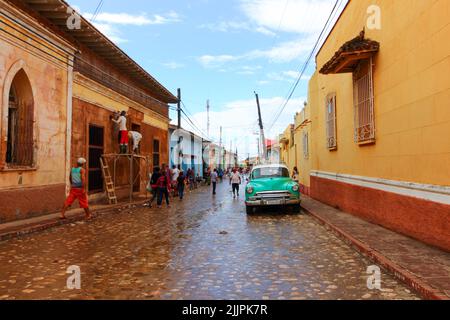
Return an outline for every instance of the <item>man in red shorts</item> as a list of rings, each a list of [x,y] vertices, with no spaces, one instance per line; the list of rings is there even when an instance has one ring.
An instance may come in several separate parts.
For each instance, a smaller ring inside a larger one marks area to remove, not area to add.
[[[61,219],[66,219],[65,213],[69,207],[73,204],[75,200],[78,200],[80,207],[84,209],[87,221],[91,219],[92,215],[89,209],[87,195],[85,187],[86,185],[86,170],[83,168],[87,161],[83,158],[79,158],[77,162],[77,167],[71,169],[70,177],[71,187],[70,193],[66,200],[63,208],[61,214]]]
[[[117,120],[112,117],[111,118],[112,121],[119,125],[120,137],[119,146],[120,144],[120,153],[122,154],[126,154],[128,146],[129,140],[127,125],[126,111],[122,111],[118,119]]]

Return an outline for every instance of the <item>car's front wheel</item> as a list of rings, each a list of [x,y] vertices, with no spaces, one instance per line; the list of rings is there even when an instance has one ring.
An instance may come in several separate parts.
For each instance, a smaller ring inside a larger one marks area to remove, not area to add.
[[[254,213],[254,208],[250,206],[246,206],[246,211],[247,215],[250,215]]]

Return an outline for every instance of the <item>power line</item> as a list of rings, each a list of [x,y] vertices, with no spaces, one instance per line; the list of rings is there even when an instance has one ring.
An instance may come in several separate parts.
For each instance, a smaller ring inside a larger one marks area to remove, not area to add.
[[[188,124],[190,128],[194,131],[196,131],[194,132],[202,137],[204,135],[200,132],[199,132],[197,128],[192,124],[191,123],[188,118],[185,117],[183,113],[181,116],[182,120],[183,118],[186,122],[187,120],[187,126]]]
[[[282,105],[280,110],[277,114],[273,121],[271,123],[269,130],[270,131],[285,109],[287,105],[291,99],[296,89],[308,66],[311,59],[319,44],[321,39],[329,24],[334,14],[340,0],[336,0],[335,4],[317,40],[302,69],[297,79],[290,91],[286,100]]]
[[[100,0],[100,1],[96,8],[90,21],[92,23],[94,22],[100,12],[101,9],[103,5],[103,1],[105,0]]]
[[[185,111],[186,108],[187,110],[186,106],[182,100],[181,99],[181,103],[183,107],[182,109],[181,107],[181,112],[184,114],[187,119],[188,123],[189,121],[191,125],[196,128],[197,131],[201,133],[201,135],[205,137],[210,141],[212,141],[212,139],[199,128],[194,122],[187,114]]]
[[[271,123],[269,130],[271,130],[285,109],[287,105],[291,99],[306,70],[313,55],[318,46],[323,35],[328,26],[329,23],[334,15],[335,11],[340,0],[336,0],[336,2],[331,12],[313,48],[304,65],[302,70],[293,86],[291,87],[290,92],[287,97],[286,100],[279,111],[274,119]]]
[[[290,0],[286,0],[286,2],[283,10],[280,19],[277,29],[275,33],[274,39],[273,39],[271,47],[273,47],[275,45],[276,37],[280,30],[285,16],[288,5]],[[262,80],[263,76],[260,76],[258,80],[258,83]]]

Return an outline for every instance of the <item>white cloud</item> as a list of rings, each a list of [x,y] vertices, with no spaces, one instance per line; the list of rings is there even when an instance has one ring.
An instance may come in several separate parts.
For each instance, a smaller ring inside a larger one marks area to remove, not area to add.
[[[229,150],[230,140],[233,144],[233,152],[237,146],[241,157],[246,157],[249,152],[252,156],[257,154],[257,146],[256,139],[259,137],[254,133],[259,133],[256,116],[257,112],[256,101],[253,97],[253,99],[231,101],[227,103],[218,110],[214,107],[214,101],[211,101],[210,124],[210,137],[218,143],[220,138],[220,127],[223,126],[223,143]],[[266,132],[266,138],[275,138],[286,129],[289,124],[294,122],[294,115],[302,109],[305,98],[295,98],[290,101],[282,114],[271,130]],[[261,111],[264,124],[267,130],[275,115],[280,109],[280,107],[285,101],[283,97],[276,97],[268,98],[260,97]],[[205,111],[193,114],[191,118],[203,132],[206,132],[207,115]],[[183,125],[185,129],[192,130],[184,120]]]
[[[97,15],[94,21],[100,23],[141,26],[146,25],[158,25],[172,23],[181,21],[180,16],[175,12],[170,12],[166,14],[155,14],[149,17],[144,13],[136,15],[125,13],[109,13],[105,12]],[[83,16],[88,20],[92,19],[93,15],[92,13],[84,13]]]
[[[117,44],[120,43],[124,43],[128,41],[120,36],[121,34],[119,30],[114,26],[109,24],[102,23],[98,23],[94,22],[94,26],[102,33],[113,42]]]
[[[200,57],[199,56],[198,60],[204,67],[208,67],[210,68],[219,67],[228,62],[229,62],[241,59],[240,58],[232,55],[215,55],[217,56],[209,55],[204,55]]]
[[[232,62],[243,60],[251,61],[257,59],[265,59],[271,62],[278,63],[284,63],[296,60],[305,55],[310,51],[314,44],[314,39],[312,37],[304,39],[299,38],[292,41],[284,42],[266,50],[255,50],[244,53],[240,55],[230,55],[226,54],[220,55],[204,55],[198,58],[198,60],[204,67],[211,68],[215,68],[222,67],[226,64]]]
[[[183,68],[184,66],[183,64],[172,61],[173,62],[168,62],[161,64],[164,66],[170,69],[174,69],[172,70]]]
[[[300,72],[299,71],[289,70],[290,71],[276,72],[272,72],[266,75],[269,80],[278,81],[282,81],[293,82],[297,80],[300,76]],[[309,80],[311,76],[309,75],[305,75],[305,74],[301,76],[301,80],[305,81]]]
[[[216,22],[218,23],[204,24],[199,27],[213,31],[230,33],[228,32],[237,32],[242,30],[247,31],[259,33],[269,36],[275,36],[275,33],[264,27],[253,24],[247,22],[227,21]]]
[[[334,0],[239,0],[239,7],[248,20],[246,21],[222,21],[210,24],[205,24],[200,27],[209,29],[213,31],[228,32],[242,30],[261,33],[270,36],[276,36],[278,32],[285,32],[306,35],[316,34],[322,29],[335,2]]]
[[[111,13],[105,12],[98,14],[93,21],[93,25],[112,41],[116,43],[123,43],[129,41],[121,36],[121,32],[117,26],[134,26],[157,25],[180,22],[181,18],[176,12],[172,11],[165,14],[155,14],[150,17],[148,17],[146,13],[135,15],[127,13]],[[94,14],[86,12],[81,14],[86,20],[92,20]],[[82,11],[77,10],[78,12]]]
[[[281,43],[274,47],[266,50],[255,50],[248,53],[243,56],[248,59],[265,58],[272,62],[282,63],[286,62],[290,62],[309,52],[313,46],[314,43],[312,38],[300,39],[300,38],[295,40]]]
[[[234,29],[250,29],[275,36],[277,31],[298,34],[298,36],[293,40],[280,43],[268,49],[258,49],[235,55],[205,55],[199,59],[203,66],[208,67],[222,67],[226,63],[241,60],[268,59],[270,62],[281,63],[287,63],[304,56],[312,50],[323,27],[329,16],[335,2],[334,0],[288,0],[286,6],[286,1],[276,0],[239,0],[241,9],[250,21],[246,22],[223,22],[205,26],[211,29],[225,32]],[[338,17],[348,0],[344,0],[337,8],[326,31],[328,32]]]
[[[285,32],[308,34],[314,33],[320,31],[326,21],[335,1],[333,0],[289,0],[286,7],[286,1],[276,0],[240,0],[240,7],[249,20],[259,26],[264,27],[270,30],[275,31],[279,30]]]

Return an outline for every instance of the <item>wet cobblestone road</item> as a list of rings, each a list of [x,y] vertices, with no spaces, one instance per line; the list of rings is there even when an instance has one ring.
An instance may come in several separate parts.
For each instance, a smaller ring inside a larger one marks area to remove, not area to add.
[[[251,216],[246,216],[243,200],[232,200],[227,183],[223,183],[218,189],[218,194],[214,200],[206,188],[187,195],[182,204],[176,199],[171,209],[158,209],[138,208],[101,216],[90,222],[83,222],[56,228],[21,238],[0,243],[0,299],[257,299],[419,299],[389,274],[382,273],[382,291],[367,289],[367,268],[371,263],[307,215],[281,214],[264,211]],[[67,277],[66,270],[71,264],[81,267],[81,290],[67,290],[66,285]]]

